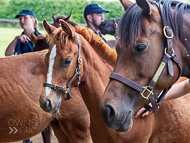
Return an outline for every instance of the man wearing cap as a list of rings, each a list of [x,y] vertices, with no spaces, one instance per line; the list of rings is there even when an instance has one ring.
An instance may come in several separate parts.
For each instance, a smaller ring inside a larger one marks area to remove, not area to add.
[[[106,42],[105,38],[103,37],[102,36],[101,32],[99,30],[99,25],[103,22],[105,18],[104,17],[104,13],[108,13],[110,11],[103,9],[99,4],[91,3],[93,4],[88,4],[85,8],[84,13],[84,17],[86,21],[87,25],[87,27],[90,27],[97,35],[98,33],[100,37]]]

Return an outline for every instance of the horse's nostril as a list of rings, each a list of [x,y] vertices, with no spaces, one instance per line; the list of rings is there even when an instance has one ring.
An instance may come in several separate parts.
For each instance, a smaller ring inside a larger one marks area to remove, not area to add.
[[[50,100],[48,98],[47,101],[46,105],[48,110],[51,110],[52,109],[52,105]]]
[[[107,114],[107,118],[109,122],[115,119],[116,114],[116,110],[115,109],[111,104],[107,104],[106,106]]]

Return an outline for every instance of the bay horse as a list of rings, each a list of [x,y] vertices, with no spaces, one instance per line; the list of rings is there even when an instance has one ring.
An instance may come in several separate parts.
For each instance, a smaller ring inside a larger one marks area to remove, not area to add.
[[[59,26],[60,28],[60,24],[59,20],[61,19],[65,21],[73,26],[77,26],[78,24],[78,23],[72,20],[70,20],[70,19],[72,15],[71,13],[67,18],[65,15],[60,15],[59,13],[56,17],[54,13],[52,13],[52,17],[53,21],[52,25],[58,28]]]
[[[133,129],[132,117],[139,109],[151,102],[153,106],[152,108],[154,113],[158,113],[155,116],[163,115],[161,116],[167,116],[167,120],[163,120],[157,121],[155,126],[157,128],[159,124],[165,124],[162,130],[164,134],[169,132],[172,137],[163,135],[162,137],[158,137],[159,141],[164,136],[166,139],[162,142],[189,142],[190,138],[189,134],[190,132],[190,118],[189,120],[190,112],[189,113],[190,105],[189,106],[190,96],[187,96],[167,102],[166,105],[174,104],[173,107],[162,105],[166,102],[161,103],[164,97],[164,95],[180,76],[190,77],[189,66],[190,65],[189,60],[189,40],[190,36],[188,30],[190,28],[189,15],[189,5],[175,1],[161,0],[157,3],[153,1],[141,0],[136,0],[135,4],[131,5],[128,0],[121,0],[121,2],[125,8],[125,12],[121,18],[118,31],[119,41],[116,48],[118,56],[116,65],[114,71],[110,76],[110,81],[104,93],[100,106],[101,113],[104,121],[107,126],[118,131],[128,131],[129,129]],[[164,115],[162,110],[167,110],[166,107],[171,111]],[[176,122],[176,126],[174,126],[172,122]]]
[[[184,133],[190,128],[185,128],[184,126],[189,124],[188,122],[184,123],[185,118],[181,117],[180,115],[187,110],[184,104],[184,98],[163,103],[159,113],[143,118],[134,119],[133,115],[134,124],[132,129],[127,132],[118,132],[112,129],[107,128],[103,121],[99,110],[99,106],[102,96],[109,81],[109,75],[113,70],[117,57],[116,51],[112,49],[106,44],[104,43],[102,39],[85,27],[78,26],[73,28],[63,21],[61,21],[61,28],[56,28],[50,25],[44,20],[43,24],[45,29],[48,33],[47,41],[49,41],[49,50],[45,59],[47,66],[49,65],[49,71],[47,75],[47,79],[40,97],[40,105],[46,112],[55,113],[58,111],[62,98],[65,99],[71,98],[71,100],[76,97],[70,95],[70,92],[78,85],[82,97],[90,113],[91,133],[92,139],[94,143],[98,143],[107,142],[112,143],[129,142],[138,143],[157,142],[164,143],[176,140],[176,143],[180,139],[189,135]],[[171,129],[175,129],[176,134],[180,134],[182,138],[174,135]],[[114,90],[117,86],[109,91]],[[175,104],[179,104],[176,108]],[[183,106],[183,110],[175,110],[178,109],[182,109]],[[177,132],[176,128],[179,128]],[[177,118],[179,116],[182,118]]]
[[[117,38],[116,34],[117,36],[116,32],[117,34],[116,30],[117,32],[118,25],[120,18],[117,19],[113,18],[115,19],[111,19],[105,20],[100,24],[99,29],[103,35],[110,34],[108,35],[113,35],[117,40],[116,36]]]
[[[113,35],[116,39],[111,40],[107,40],[107,44],[112,48],[115,48],[117,43],[117,36],[116,31],[118,27],[118,23],[120,19],[117,19],[113,18],[115,19],[106,20],[101,23],[99,27],[99,29],[103,35],[110,34],[108,35]]]

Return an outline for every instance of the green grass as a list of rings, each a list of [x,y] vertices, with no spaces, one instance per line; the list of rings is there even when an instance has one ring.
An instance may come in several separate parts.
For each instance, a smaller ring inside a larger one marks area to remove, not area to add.
[[[5,57],[5,51],[8,46],[14,39],[14,38],[22,33],[23,29],[19,28],[14,28],[0,27],[0,57]],[[106,40],[116,39],[113,36],[109,35],[103,35],[103,38],[104,36]],[[39,30],[40,33],[44,34],[46,32],[43,30]]]

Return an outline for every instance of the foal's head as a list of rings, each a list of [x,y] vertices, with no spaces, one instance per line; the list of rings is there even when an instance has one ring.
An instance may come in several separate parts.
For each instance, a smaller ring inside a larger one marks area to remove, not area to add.
[[[48,67],[47,79],[47,83],[44,86],[40,99],[40,104],[42,108],[46,111],[53,113],[57,112],[58,109],[61,101],[61,97],[65,94],[63,93],[68,93],[68,97],[66,98],[71,98],[69,97],[70,95],[68,89],[68,83],[72,78],[75,74],[77,70],[78,60],[77,61],[79,51],[78,46],[79,48],[79,40],[78,36],[67,23],[62,20],[59,22],[61,22],[61,26],[60,28],[56,28],[48,23],[45,19],[43,23],[45,29],[48,34],[47,37],[47,41],[49,45],[49,50],[45,58],[45,61]],[[81,77],[80,76],[80,75],[76,75],[78,76],[72,80],[71,85],[76,85],[78,81],[77,78]]]

